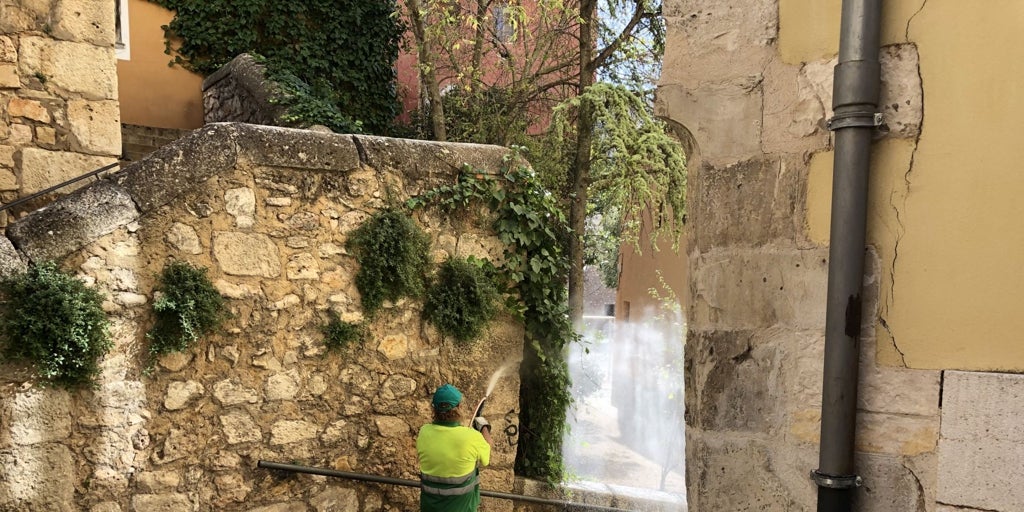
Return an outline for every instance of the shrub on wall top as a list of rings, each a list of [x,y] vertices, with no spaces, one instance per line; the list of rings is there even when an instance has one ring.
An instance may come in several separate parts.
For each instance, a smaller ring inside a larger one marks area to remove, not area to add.
[[[32,266],[25,272],[3,282],[0,287],[6,302],[0,310],[0,331],[4,358],[31,363],[41,379],[48,383],[69,388],[91,383],[99,373],[99,361],[112,347],[109,331],[110,324],[102,308],[102,296],[73,275],[63,272],[52,261]]]

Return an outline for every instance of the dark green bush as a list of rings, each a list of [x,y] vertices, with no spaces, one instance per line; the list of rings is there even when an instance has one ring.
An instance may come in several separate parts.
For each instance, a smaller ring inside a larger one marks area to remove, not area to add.
[[[172,352],[184,351],[202,335],[211,332],[220,325],[227,316],[224,300],[213,286],[208,277],[206,268],[198,268],[186,262],[174,261],[165,266],[159,278],[159,290],[163,293],[152,303],[157,322],[147,336],[150,341],[149,354],[156,357]]]
[[[367,334],[365,326],[360,323],[344,322],[333,310],[329,312],[330,319],[328,323],[322,326],[321,330],[324,336],[324,342],[328,350],[341,350],[354,343],[361,343],[365,338]]]
[[[112,347],[109,331],[110,324],[102,308],[102,296],[74,276],[63,272],[52,262],[31,266],[28,271],[5,281],[0,286],[7,302],[0,312],[0,332],[3,338],[3,356],[11,360],[31,363],[40,378],[49,383],[69,388],[92,382],[99,373],[99,361]]]
[[[496,313],[500,296],[492,280],[484,271],[484,260],[452,258],[442,264],[428,292],[424,307],[424,316],[444,335],[453,337],[457,342],[466,343],[476,339]]]
[[[396,301],[403,297],[420,297],[425,289],[425,277],[429,262],[430,238],[410,217],[395,209],[386,209],[377,213],[352,232],[346,245],[352,252],[360,265],[355,281],[361,295],[362,306],[367,317],[372,318],[385,301]]]

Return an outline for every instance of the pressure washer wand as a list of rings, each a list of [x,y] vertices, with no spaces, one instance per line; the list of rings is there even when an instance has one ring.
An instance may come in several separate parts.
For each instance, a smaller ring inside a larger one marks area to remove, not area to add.
[[[489,395],[482,398],[477,407],[473,416],[473,418],[479,417],[481,416],[486,402],[489,398]]]

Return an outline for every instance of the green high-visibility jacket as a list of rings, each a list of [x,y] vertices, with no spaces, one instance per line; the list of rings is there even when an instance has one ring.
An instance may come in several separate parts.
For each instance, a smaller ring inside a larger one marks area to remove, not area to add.
[[[480,502],[478,467],[489,465],[490,448],[480,432],[458,424],[437,422],[425,425],[420,430],[417,439],[417,449],[420,465],[421,481],[420,512],[476,512]]]

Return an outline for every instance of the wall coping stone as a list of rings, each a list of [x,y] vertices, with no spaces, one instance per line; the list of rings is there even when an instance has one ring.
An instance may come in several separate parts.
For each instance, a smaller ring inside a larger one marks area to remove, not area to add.
[[[32,262],[51,260],[58,261],[67,255],[104,235],[138,219],[139,213],[128,192],[114,183],[100,180],[56,201],[7,226],[7,237]]]
[[[26,261],[58,260],[99,238],[173,201],[212,177],[235,168],[239,160],[261,165],[311,170],[348,172],[366,165],[379,169],[401,169],[410,182],[422,187],[432,186],[464,165],[489,173],[498,173],[511,150],[498,146],[397,139],[373,136],[337,134],[298,129],[237,123],[211,123],[125,167],[104,179],[90,184],[10,224],[5,234],[14,247],[8,248],[0,239],[0,275],[22,269]]]

